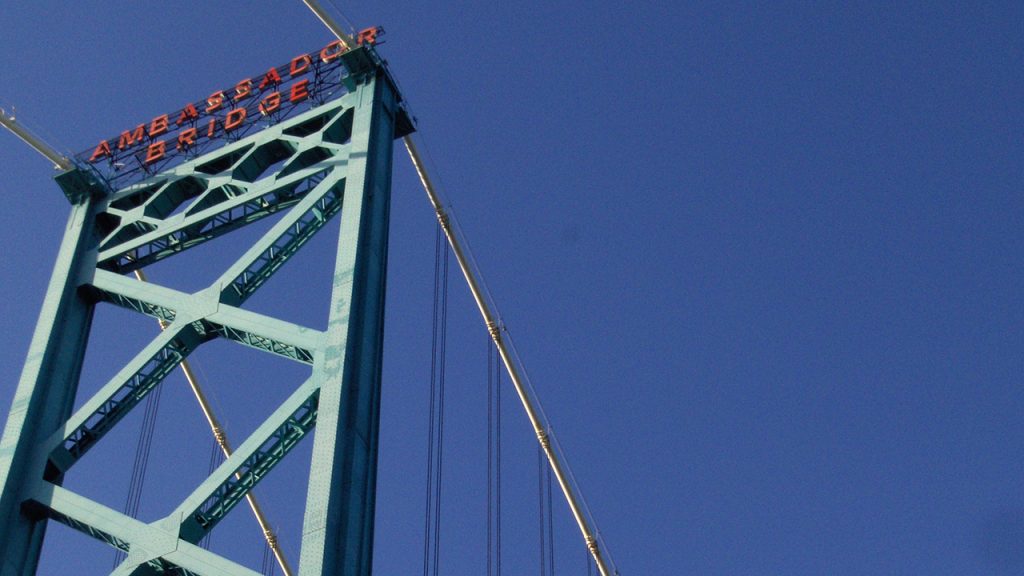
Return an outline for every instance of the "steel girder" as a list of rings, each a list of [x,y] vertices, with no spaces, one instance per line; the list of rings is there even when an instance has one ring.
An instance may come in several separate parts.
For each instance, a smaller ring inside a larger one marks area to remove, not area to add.
[[[93,182],[89,193],[67,191],[75,203],[0,446],[0,576],[35,574],[47,520],[56,520],[128,554],[114,574],[252,575],[256,573],[195,545],[306,436],[315,431],[299,571],[309,575],[369,575],[372,551],[382,332],[392,145],[401,116],[396,89],[380,68],[365,76],[350,94],[125,189],[112,191]],[[312,374],[183,503],[169,503],[164,519],[145,524],[61,487],[65,475],[194,350],[214,338],[223,338],[311,366]],[[242,309],[241,305],[339,212],[341,221],[327,331],[318,331]],[[168,325],[78,410],[72,411],[94,307],[106,303],[151,316]],[[281,219],[207,288],[191,295],[124,275],[281,211]],[[90,174],[72,172],[59,177],[63,187],[91,181]]]

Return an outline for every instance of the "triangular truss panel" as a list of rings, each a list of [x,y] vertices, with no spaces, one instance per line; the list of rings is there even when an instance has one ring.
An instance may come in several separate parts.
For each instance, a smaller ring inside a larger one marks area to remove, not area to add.
[[[74,206],[0,447],[0,576],[35,574],[47,521],[55,520],[126,553],[115,574],[255,575],[252,571],[198,545],[296,445],[313,435],[299,574],[369,574],[371,558],[392,140],[410,129],[392,81],[378,63],[348,76],[349,93],[132,185],[116,190],[82,167],[57,177]],[[164,517],[147,524],[62,487],[79,460],[151,394],[196,349],[217,338],[307,366],[311,376],[293,388],[247,439],[235,439],[234,452],[183,500],[165,503]],[[244,303],[335,217],[340,220],[327,330],[316,330],[244,309]],[[145,345],[87,400],[74,398],[95,306],[115,306],[159,320],[163,329]],[[273,215],[278,219],[208,286],[191,293],[140,280],[133,273]]]

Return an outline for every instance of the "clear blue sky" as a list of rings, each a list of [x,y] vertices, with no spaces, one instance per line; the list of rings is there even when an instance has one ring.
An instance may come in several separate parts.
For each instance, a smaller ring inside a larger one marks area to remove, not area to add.
[[[623,575],[1024,574],[1024,348],[1024,196],[1024,4],[1015,2],[813,6],[803,3],[462,3],[344,2],[341,7],[356,26],[382,25],[388,31],[382,48],[409,101],[437,170]],[[0,105],[15,104],[20,118],[59,146],[75,151],[327,42],[330,35],[298,0],[291,2],[38,2],[7,6],[0,41]],[[403,152],[396,150],[376,560],[380,575],[420,572],[434,217]],[[69,209],[45,162],[8,134],[0,134],[0,243],[0,411],[9,406]],[[453,275],[443,574],[480,574],[484,565],[484,371],[486,339],[461,280]],[[158,519],[196,484],[210,447],[178,375],[167,386],[141,515]],[[196,358],[232,430],[250,429],[302,373],[220,343],[199,351]],[[506,389],[506,574],[537,573],[535,457],[525,420]],[[254,300],[253,307],[319,327],[325,298],[306,286],[328,281],[327,240],[274,281],[289,298]],[[93,344],[83,388],[99,386],[110,363],[128,358],[157,329],[150,321],[104,310],[96,328],[123,337]],[[296,560],[306,452],[285,463],[296,470],[259,488],[289,554]],[[119,509],[133,443],[127,431],[90,457],[92,478],[69,479],[69,484]],[[214,534],[214,547],[252,566],[260,562],[259,536],[243,508]],[[582,548],[563,505],[557,506],[557,574],[585,574]],[[53,530],[48,550],[83,553],[83,574],[110,567],[108,550],[66,530]],[[220,272],[219,255],[206,250],[191,271],[208,282]],[[185,270],[169,266],[152,272],[159,282]],[[238,357],[234,377],[216,361]],[[45,573],[67,573],[57,558]]]

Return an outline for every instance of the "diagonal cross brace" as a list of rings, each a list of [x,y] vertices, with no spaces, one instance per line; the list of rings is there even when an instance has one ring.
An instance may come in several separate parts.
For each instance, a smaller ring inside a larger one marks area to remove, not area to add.
[[[103,270],[97,270],[92,286],[97,298],[137,311],[158,310],[169,310],[174,314],[180,311],[190,317],[199,318],[208,334],[214,334],[230,340],[308,364],[312,362],[323,341],[323,332],[294,324],[225,304],[217,304],[215,312],[204,314],[210,307],[209,303],[199,295],[191,295],[151,283],[139,281]],[[147,314],[160,319],[160,314],[151,312]]]
[[[25,506],[30,513],[43,515],[130,553],[128,563],[138,564],[152,562],[167,568],[179,568],[189,573],[210,576],[259,576],[256,572],[225,559],[200,547],[179,538],[173,529],[169,529],[166,522],[147,524],[104,506],[64,488],[45,482],[26,502]]]
[[[221,301],[228,304],[240,305],[254,293],[329,221],[342,207],[344,171],[338,170],[328,175],[324,180],[218,279],[218,283],[223,286]]]
[[[57,431],[46,443],[50,448],[50,462],[59,472],[65,472],[92,447],[135,406],[140,402],[190,353],[200,344],[200,338],[191,325],[170,328],[161,333],[70,418],[62,429]]]
[[[179,516],[183,517],[181,529],[182,538],[191,542],[198,542],[263,478],[312,430],[316,422],[319,398],[319,387],[311,377],[301,386],[265,420],[255,432],[174,510],[171,517]]]

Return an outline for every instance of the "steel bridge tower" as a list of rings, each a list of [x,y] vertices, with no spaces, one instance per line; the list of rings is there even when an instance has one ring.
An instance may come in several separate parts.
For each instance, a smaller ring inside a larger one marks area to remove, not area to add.
[[[56,179],[73,206],[0,446],[0,576],[35,574],[48,521],[58,521],[128,554],[114,574],[254,575],[258,574],[197,545],[304,437],[315,431],[303,525],[299,574],[363,576],[371,572],[375,495],[383,321],[393,140],[413,131],[393,81],[370,46],[340,52],[336,71],[312,61],[310,87],[332,87],[310,98],[310,108],[285,118],[270,114],[218,150],[187,155],[175,166],[154,164],[138,182],[104,176],[82,161]],[[166,502],[166,517],[146,524],[62,487],[78,461],[160,385],[164,378],[198,347],[219,337],[310,366],[311,375],[182,502]],[[321,332],[243,309],[243,304],[334,216],[341,217],[327,330]],[[165,328],[95,394],[76,407],[76,393],[95,306],[114,305],[161,320]],[[128,274],[274,214],[281,218],[209,286],[192,294],[137,280]]]

